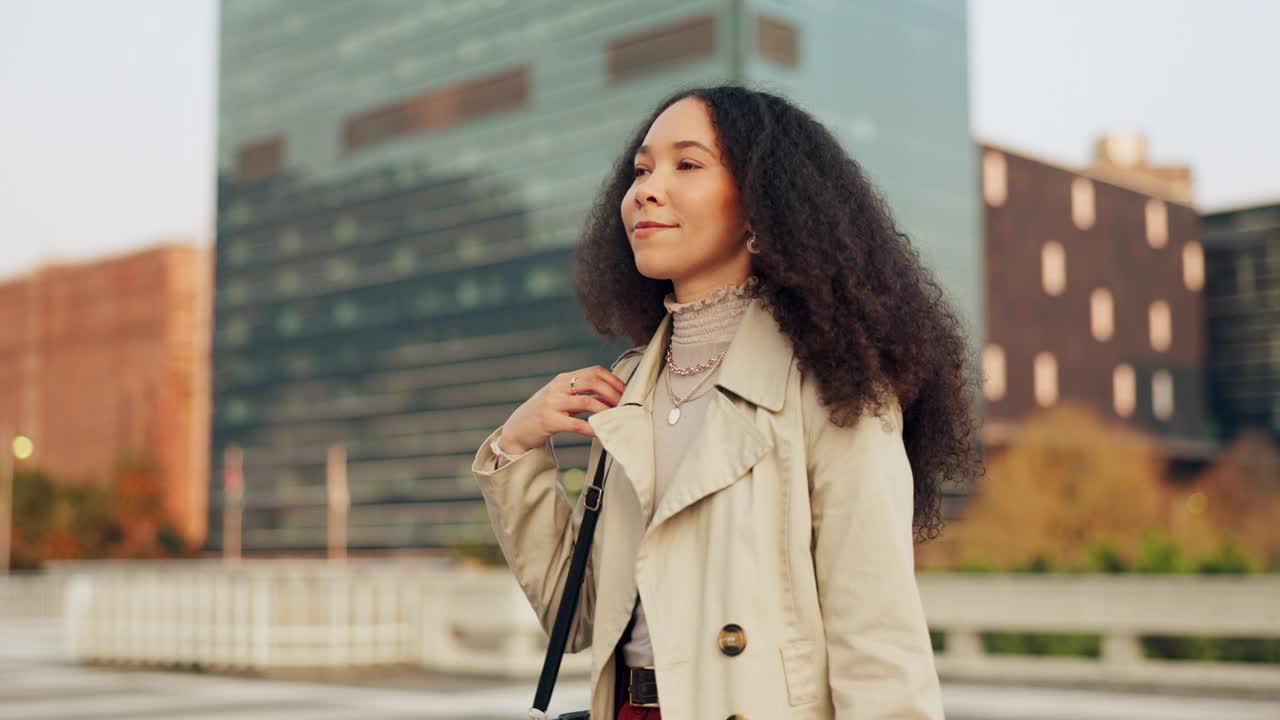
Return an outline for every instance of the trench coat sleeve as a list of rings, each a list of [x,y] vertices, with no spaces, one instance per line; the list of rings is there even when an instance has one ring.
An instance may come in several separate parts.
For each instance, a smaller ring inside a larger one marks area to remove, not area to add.
[[[575,505],[571,504],[559,480],[559,466],[550,440],[541,447],[532,449],[495,469],[498,460],[490,444],[501,435],[500,426],[482,444],[474,459],[472,470],[478,482],[494,532],[505,558],[546,632],[550,634],[559,605],[583,511],[583,494]],[[590,557],[566,649],[571,654],[590,647],[591,623],[594,613],[594,557]]]
[[[943,719],[941,693],[926,621],[914,573],[913,514],[913,476],[902,438],[902,413],[896,398],[892,398],[882,418],[867,412],[850,427],[837,427],[818,400],[815,387],[805,392],[805,427],[813,529],[813,554],[828,655],[829,681],[837,720]]]

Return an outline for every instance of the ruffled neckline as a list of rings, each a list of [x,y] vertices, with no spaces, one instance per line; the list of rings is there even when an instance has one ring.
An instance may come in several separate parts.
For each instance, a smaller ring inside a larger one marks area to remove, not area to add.
[[[718,343],[727,343],[733,336],[740,321],[758,290],[759,278],[753,275],[741,283],[731,283],[715,290],[704,297],[687,303],[677,303],[673,293],[668,293],[664,300],[665,307],[671,313],[672,331],[670,342],[677,361],[683,363],[691,357],[683,350]]]
[[[668,312],[675,314],[693,312],[719,303],[729,298],[745,297],[754,294],[760,283],[759,276],[751,275],[742,284],[730,283],[697,300],[685,303],[680,303],[676,301],[674,293],[668,293],[664,298],[664,305]]]

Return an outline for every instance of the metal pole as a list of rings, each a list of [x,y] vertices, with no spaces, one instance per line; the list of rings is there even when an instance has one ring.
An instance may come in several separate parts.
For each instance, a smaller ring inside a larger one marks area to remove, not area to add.
[[[9,574],[11,562],[11,540],[13,509],[13,488],[14,462],[11,433],[0,430],[0,574]]]
[[[328,555],[330,559],[345,559],[347,552],[347,516],[350,503],[347,482],[347,457],[345,447],[341,443],[328,447],[326,467],[328,504]]]
[[[224,499],[223,512],[223,557],[225,562],[234,563],[241,561],[242,510],[243,506],[243,450],[237,445],[232,444],[224,449],[223,466]]]

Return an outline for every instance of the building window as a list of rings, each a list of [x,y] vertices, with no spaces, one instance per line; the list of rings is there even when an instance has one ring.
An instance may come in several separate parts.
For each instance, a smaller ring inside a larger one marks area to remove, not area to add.
[[[232,306],[241,304],[247,301],[250,295],[249,285],[242,279],[229,281],[226,287],[225,294],[226,302]]]
[[[1115,412],[1121,417],[1129,417],[1133,412],[1136,406],[1136,381],[1133,366],[1126,364],[1119,364],[1113,371],[1113,401]]]
[[[619,82],[656,71],[663,70],[698,60],[712,58],[715,53],[715,36],[714,19],[709,15],[622,37],[609,43],[607,51],[609,82]]]
[[[281,255],[291,255],[298,252],[302,249],[303,241],[302,233],[298,229],[290,227],[284,230],[278,235],[278,250]]]
[[[478,282],[472,278],[465,278],[459,282],[456,288],[456,301],[461,308],[468,309],[478,306],[483,300],[483,290]]]
[[[529,67],[524,66],[482,78],[427,92],[405,100],[372,109],[346,119],[343,130],[343,152],[348,153],[405,135],[439,130],[474,121],[487,116],[511,111],[527,105],[529,97]]]
[[[773,17],[758,15],[756,29],[757,53],[764,58],[784,66],[795,67],[798,63],[798,30],[794,24]]]
[[[986,346],[983,353],[983,365],[984,371],[983,378],[984,394],[989,401],[999,401],[1006,393],[1006,365],[1004,349],[998,345],[991,344]]]
[[[1005,156],[999,152],[988,150],[983,154],[982,177],[984,199],[991,207],[1001,207],[1007,199],[1007,165]]]
[[[1066,283],[1065,251],[1061,243],[1054,241],[1049,241],[1042,247],[1042,285],[1045,292],[1051,296],[1058,296],[1064,292]]]
[[[243,265],[249,262],[252,255],[251,249],[246,240],[239,240],[231,243],[228,248],[227,255],[229,263],[234,266]]]
[[[1052,353],[1042,352],[1036,355],[1034,361],[1034,391],[1037,403],[1042,407],[1049,407],[1055,404],[1058,398],[1058,370],[1055,357]]]
[[[1156,371],[1152,377],[1152,407],[1154,416],[1160,420],[1167,420],[1172,417],[1174,410],[1174,388],[1172,374],[1167,370],[1162,369]]]
[[[1236,291],[1238,295],[1252,295],[1255,290],[1255,280],[1252,262],[1249,256],[1242,252],[1235,257]]]
[[[396,272],[400,274],[407,274],[412,272],[416,269],[417,263],[417,258],[415,250],[410,247],[400,247],[394,253],[392,259],[392,265]]]
[[[354,279],[356,272],[355,267],[351,260],[344,258],[337,258],[330,260],[327,264],[327,273],[330,280],[336,284],[346,284],[350,282]]]
[[[1094,338],[1100,342],[1105,342],[1112,337],[1114,330],[1114,308],[1112,295],[1108,289],[1098,288],[1093,291],[1090,300],[1090,308],[1091,328]]]
[[[281,270],[276,279],[277,290],[280,295],[290,295],[298,292],[301,287],[301,279],[300,274],[295,270],[291,269]]]
[[[235,397],[230,397],[224,402],[223,409],[223,416],[228,424],[241,424],[251,420],[252,412],[249,402],[243,398]]]
[[[274,175],[281,170],[283,161],[283,139],[278,135],[258,141],[243,145],[237,150],[236,165],[236,176],[242,180],[256,180]]]
[[[1168,229],[1167,208],[1164,202],[1154,197],[1147,200],[1145,211],[1147,241],[1152,248],[1162,248],[1166,245],[1168,238]]]
[[[1171,319],[1171,312],[1168,303],[1163,300],[1156,300],[1149,306],[1149,326],[1150,342],[1153,349],[1160,352],[1167,351],[1171,345],[1172,338]]]
[[[360,310],[358,305],[354,301],[348,300],[341,300],[334,305],[333,312],[333,320],[338,326],[345,327],[349,327],[357,323],[360,318]]]
[[[1095,201],[1093,184],[1089,179],[1077,177],[1073,180],[1071,188],[1072,208],[1072,219],[1077,229],[1086,230],[1093,226],[1095,219]]]
[[[359,222],[357,219],[349,215],[342,215],[334,225],[333,232],[335,240],[341,244],[349,244],[355,241],[358,237],[360,229]]]
[[[281,312],[277,318],[277,330],[281,335],[290,336],[298,334],[302,328],[302,320],[301,316],[296,310],[289,308]]]
[[[1183,269],[1183,278],[1185,286],[1192,291],[1198,291],[1203,288],[1204,280],[1204,259],[1202,245],[1197,241],[1190,241],[1184,244],[1182,253]]]
[[[226,322],[222,329],[223,337],[227,344],[233,346],[244,344],[248,340],[250,333],[250,329],[248,323],[244,318],[238,317],[233,317]]]
[[[562,293],[564,289],[564,279],[565,275],[556,268],[546,267],[535,267],[530,270],[525,278],[524,287],[526,294],[532,298],[542,298]]]

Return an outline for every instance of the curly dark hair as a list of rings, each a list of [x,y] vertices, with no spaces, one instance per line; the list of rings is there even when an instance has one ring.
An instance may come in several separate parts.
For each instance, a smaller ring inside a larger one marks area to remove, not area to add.
[[[876,388],[892,387],[903,408],[903,438],[914,476],[914,530],[918,541],[932,539],[942,531],[941,483],[964,482],[980,473],[982,462],[976,438],[974,386],[962,324],[907,236],[897,228],[886,203],[860,167],[822,124],[781,96],[736,85],[684,88],[668,96],[634,132],[589,212],[577,252],[576,290],[587,319],[602,336],[647,344],[666,313],[661,299],[674,288],[671,281],[650,279],[638,271],[620,213],[621,203],[632,183],[634,155],[652,123],[669,106],[686,97],[701,98],[710,113],[724,163],[737,183],[743,209],[759,242],[760,252],[751,256],[762,302],[792,342],[801,372],[816,376],[822,400],[835,424],[847,428],[870,406],[878,416],[886,410],[886,398]]]

